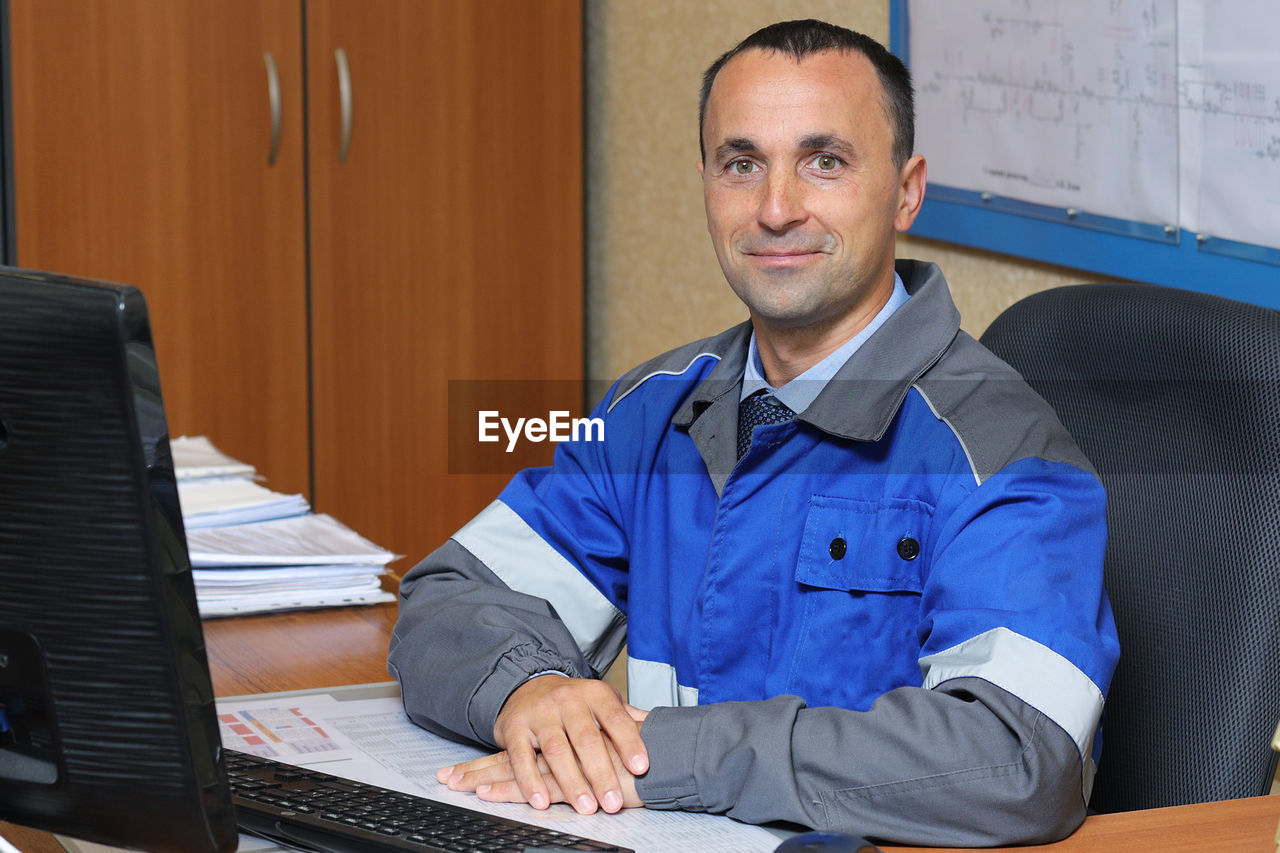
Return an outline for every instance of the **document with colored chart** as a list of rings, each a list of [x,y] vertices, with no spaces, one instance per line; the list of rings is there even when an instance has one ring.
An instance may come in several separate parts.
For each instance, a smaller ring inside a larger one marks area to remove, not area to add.
[[[337,689],[331,693],[291,695],[282,698],[219,700],[218,711],[223,744],[227,747],[468,808],[633,848],[639,853],[685,853],[692,848],[704,853],[769,853],[779,844],[779,834],[712,815],[630,809],[615,815],[581,816],[562,803],[542,812],[521,804],[484,803],[472,795],[452,791],[435,780],[436,769],[485,754],[479,750],[447,741],[415,726],[406,718],[398,694],[359,699],[337,698],[348,695]],[[380,688],[384,694],[394,692],[394,685]]]

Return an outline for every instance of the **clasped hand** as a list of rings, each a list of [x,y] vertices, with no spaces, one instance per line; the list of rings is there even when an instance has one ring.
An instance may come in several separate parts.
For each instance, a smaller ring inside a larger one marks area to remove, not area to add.
[[[554,802],[566,802],[581,814],[592,814],[599,808],[609,813],[643,805],[635,790],[635,776],[648,772],[648,755],[639,731],[648,713],[625,703],[616,689],[600,680],[569,678],[553,674],[529,679],[511,694],[496,720],[494,739],[505,751],[438,770],[437,779],[454,790],[475,792],[481,800],[500,802],[523,802],[542,810]]]

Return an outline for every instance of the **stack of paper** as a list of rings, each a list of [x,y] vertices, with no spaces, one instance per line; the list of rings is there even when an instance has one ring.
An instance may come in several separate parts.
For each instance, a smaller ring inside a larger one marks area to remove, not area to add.
[[[274,492],[247,479],[225,478],[207,478],[191,480],[178,479],[179,498],[183,509],[184,524],[188,530],[271,520],[298,516],[309,511],[309,504],[301,494],[287,495]]]
[[[302,608],[374,603],[394,600],[394,596],[381,588],[380,578],[396,555],[381,548],[326,514],[312,514],[305,497],[276,493],[254,482],[255,468],[221,454],[205,437],[172,439],[171,445],[200,612],[205,617]]]
[[[296,516],[309,512],[310,506],[302,494],[286,495],[272,491],[256,483],[256,471],[253,466],[234,459],[219,451],[205,436],[173,438],[170,443],[185,526],[188,530],[269,520]]]
[[[256,470],[253,466],[234,459],[216,448],[207,437],[201,436],[190,437],[182,436],[170,439],[170,448],[177,477],[181,482],[213,477],[241,477],[252,478],[256,477]]]

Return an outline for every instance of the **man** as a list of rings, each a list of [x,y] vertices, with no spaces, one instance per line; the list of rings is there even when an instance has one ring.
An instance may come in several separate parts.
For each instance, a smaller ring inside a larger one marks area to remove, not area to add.
[[[700,164],[709,229],[723,272],[751,315],[749,323],[661,356],[620,379],[594,412],[605,421],[605,441],[561,444],[552,468],[522,472],[494,503],[407,576],[389,661],[412,719],[431,730],[501,747],[503,752],[439,772],[452,788],[540,807],[562,800],[584,813],[633,806],[714,811],[752,822],[780,820],[907,843],[971,845],[1050,841],[1070,833],[1084,816],[1103,701],[1118,650],[1101,576],[1105,528],[1103,488],[1051,412],[1013,373],[965,333],[937,267],[894,259],[895,233],[910,228],[925,194],[926,162],[913,154],[911,90],[906,68],[871,39],[818,21],[775,24],[750,37],[711,66],[704,81]],[[595,677],[615,658],[626,634],[629,704]]]

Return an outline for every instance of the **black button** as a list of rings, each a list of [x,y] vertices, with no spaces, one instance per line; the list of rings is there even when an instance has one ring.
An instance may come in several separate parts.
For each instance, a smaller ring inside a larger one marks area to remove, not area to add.
[[[831,541],[829,548],[829,552],[832,559],[837,560],[843,559],[847,551],[847,544],[844,538],[838,537]]]
[[[903,537],[897,544],[897,554],[904,560],[908,561],[913,560],[918,556],[920,549],[919,543],[913,537]]]

